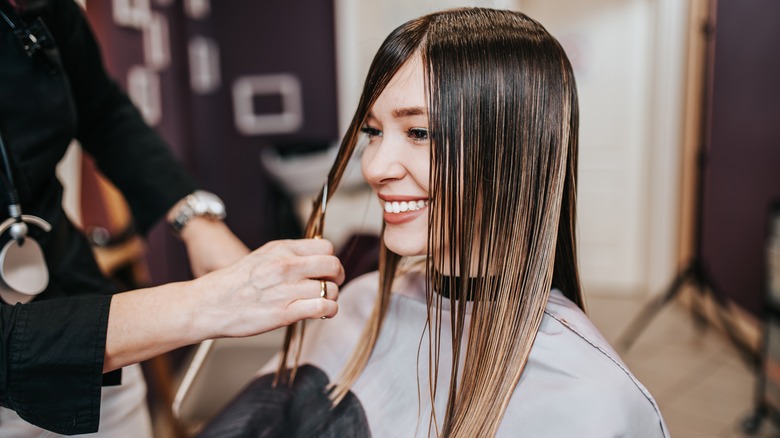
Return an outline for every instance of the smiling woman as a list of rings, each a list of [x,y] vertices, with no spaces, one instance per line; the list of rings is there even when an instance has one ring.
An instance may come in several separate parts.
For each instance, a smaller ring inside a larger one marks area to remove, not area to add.
[[[360,141],[368,141],[362,156],[363,173],[385,209],[379,272],[360,277],[342,291],[338,318],[317,323],[304,339],[302,325],[290,329],[275,377],[272,364],[203,432],[204,436],[316,436],[320,437],[411,436],[473,437],[478,436],[607,436],[662,437],[668,435],[657,405],[584,314],[576,260],[575,213],[578,112],[576,90],[570,63],[558,42],[538,23],[517,12],[472,8],[433,13],[403,24],[384,41],[369,71],[361,100],[326,185],[335,191],[347,163]],[[321,198],[308,224],[310,236],[322,232]],[[420,260],[424,263],[403,263],[404,258]]]

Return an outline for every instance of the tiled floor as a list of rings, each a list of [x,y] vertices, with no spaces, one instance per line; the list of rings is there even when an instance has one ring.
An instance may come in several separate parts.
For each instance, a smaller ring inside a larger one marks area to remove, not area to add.
[[[697,330],[690,313],[677,303],[672,302],[660,311],[628,351],[619,352],[632,371],[656,398],[671,434],[674,438],[747,437],[740,429],[741,422],[752,410],[755,391],[755,376],[724,336],[714,329]],[[589,314],[606,338],[617,347],[617,340],[644,304],[640,299],[618,298],[593,294],[588,299]],[[780,433],[769,421],[765,421],[757,437],[778,437]]]

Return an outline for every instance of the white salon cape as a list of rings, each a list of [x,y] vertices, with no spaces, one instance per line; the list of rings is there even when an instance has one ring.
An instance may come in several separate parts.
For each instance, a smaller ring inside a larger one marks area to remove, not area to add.
[[[297,432],[290,436],[365,436],[380,437],[420,437],[435,436],[434,432],[429,433],[428,338],[423,334],[426,315],[424,275],[419,273],[406,274],[395,281],[391,305],[372,357],[346,401],[353,404],[352,418],[339,424],[339,418],[313,418],[321,414],[348,416],[337,409],[319,408],[312,403],[311,387],[316,383],[321,391],[338,376],[358,339],[371,312],[378,292],[378,273],[374,272],[350,282],[339,295],[339,313],[333,319],[308,322],[296,384],[313,374],[318,376],[281,397],[261,395],[268,390],[277,361],[272,361],[259,372],[257,381],[208,427],[204,436],[258,436],[256,426],[249,426],[250,421],[272,423],[280,416],[300,415],[277,427],[285,433],[302,422],[329,424],[329,430]],[[497,436],[502,437],[652,438],[669,436],[657,404],[647,390],[633,375],[583,312],[559,291],[553,290],[527,364],[501,422]],[[440,364],[435,407],[440,422],[444,412],[451,368],[449,312],[445,307],[442,315]],[[286,399],[287,406],[276,414],[262,412],[281,399]],[[295,391],[311,391],[301,400],[295,401]]]

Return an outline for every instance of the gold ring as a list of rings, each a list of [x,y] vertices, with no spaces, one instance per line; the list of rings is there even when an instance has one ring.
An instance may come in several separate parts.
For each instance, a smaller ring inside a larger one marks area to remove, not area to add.
[[[327,295],[327,286],[325,281],[324,280],[320,280],[321,291],[320,292],[320,296],[322,299],[326,299]],[[328,319],[324,316],[322,316],[321,319]]]

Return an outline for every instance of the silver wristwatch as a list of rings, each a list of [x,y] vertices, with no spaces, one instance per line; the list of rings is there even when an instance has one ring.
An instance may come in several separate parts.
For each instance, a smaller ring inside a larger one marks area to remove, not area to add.
[[[220,198],[212,193],[200,190],[198,190],[184,198],[174,207],[173,214],[168,217],[169,224],[176,233],[180,233],[189,221],[195,217],[205,217],[211,219],[223,219],[227,216],[224,204]]]

